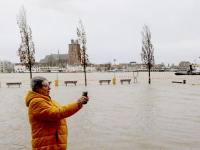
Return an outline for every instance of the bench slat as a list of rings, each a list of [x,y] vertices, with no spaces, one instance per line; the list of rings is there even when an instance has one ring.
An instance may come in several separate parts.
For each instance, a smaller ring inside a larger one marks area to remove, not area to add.
[[[65,81],[65,83],[77,83],[77,81]]]
[[[119,81],[131,81],[131,79],[122,79]]]
[[[11,83],[6,83],[7,85],[10,84],[21,84],[21,82],[15,82]]]

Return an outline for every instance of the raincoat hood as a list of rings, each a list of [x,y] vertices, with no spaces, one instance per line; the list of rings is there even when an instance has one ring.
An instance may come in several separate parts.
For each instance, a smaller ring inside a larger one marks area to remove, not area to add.
[[[30,101],[34,99],[35,98],[42,98],[48,101],[51,101],[51,98],[40,94],[32,91],[28,91],[25,101],[26,106],[29,107],[29,105]]]

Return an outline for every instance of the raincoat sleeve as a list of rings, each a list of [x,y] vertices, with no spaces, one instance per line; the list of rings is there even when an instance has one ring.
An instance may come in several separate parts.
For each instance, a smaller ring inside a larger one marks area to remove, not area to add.
[[[32,112],[35,117],[41,119],[41,120],[50,121],[56,121],[69,117],[74,114],[79,110],[82,108],[76,103],[77,102],[71,103],[65,106],[61,106],[57,107],[50,104],[48,102],[41,98],[38,98],[33,100],[30,103],[29,108],[32,108]]]

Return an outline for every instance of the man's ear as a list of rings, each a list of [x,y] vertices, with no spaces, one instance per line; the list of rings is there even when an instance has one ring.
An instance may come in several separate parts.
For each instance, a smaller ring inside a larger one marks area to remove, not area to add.
[[[37,86],[35,86],[36,91],[38,92],[40,88]]]

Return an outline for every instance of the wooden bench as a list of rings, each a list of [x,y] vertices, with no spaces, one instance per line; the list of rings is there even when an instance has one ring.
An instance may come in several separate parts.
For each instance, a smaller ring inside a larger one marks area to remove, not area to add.
[[[13,82],[11,83],[7,83],[5,84],[9,86],[7,87],[15,85],[19,85],[19,88],[22,83],[20,82]]]
[[[172,83],[181,83],[183,82],[176,81],[172,81]]]
[[[99,80],[100,85],[102,85],[103,82],[108,82],[106,83],[110,84],[111,80]]]
[[[67,84],[75,84],[75,87],[77,82],[78,81],[64,81],[64,82],[66,85],[67,87]]]
[[[123,83],[124,82],[128,82],[130,84],[131,79],[121,79],[120,81],[122,85]]]

